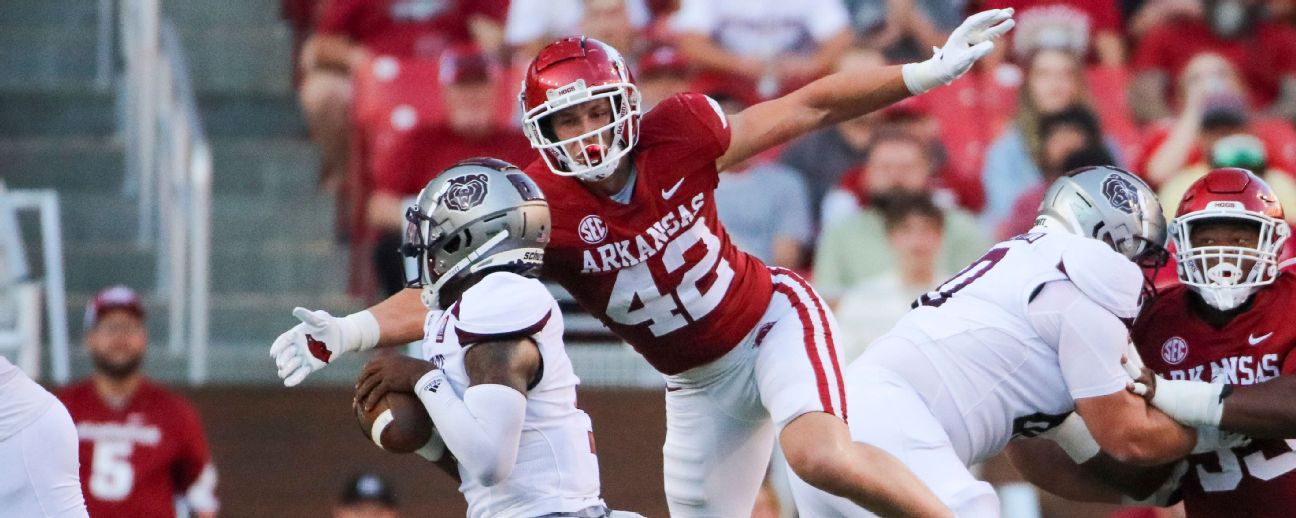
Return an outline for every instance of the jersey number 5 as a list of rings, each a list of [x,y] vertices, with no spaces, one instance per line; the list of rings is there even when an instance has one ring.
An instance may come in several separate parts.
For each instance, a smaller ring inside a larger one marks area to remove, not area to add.
[[[119,501],[125,499],[131,491],[134,481],[134,471],[129,459],[133,449],[133,443],[126,441],[99,440],[95,442],[88,486],[90,492],[96,499],[104,501]]]
[[[672,273],[685,266],[685,254],[700,243],[705,249],[705,255],[687,270],[673,293],[664,294],[659,289],[648,267],[648,260],[618,272],[608,302],[607,315],[615,322],[629,326],[647,323],[654,336],[662,336],[686,326],[689,318],[695,321],[704,317],[718,306],[733,280],[734,272],[729,263],[720,256],[720,240],[707,228],[704,218],[698,218],[694,225],[680,234],[666,245],[661,260],[667,273]],[[710,275],[713,279],[709,286],[704,288],[701,282]]]

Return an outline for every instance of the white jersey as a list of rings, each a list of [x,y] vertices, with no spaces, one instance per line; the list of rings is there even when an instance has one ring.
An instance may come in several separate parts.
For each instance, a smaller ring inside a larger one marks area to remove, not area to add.
[[[579,382],[564,348],[562,316],[557,302],[540,281],[505,272],[497,272],[486,276],[470,288],[443,313],[431,313],[425,325],[424,358],[440,366],[456,393],[462,396],[470,383],[464,364],[464,355],[475,343],[507,337],[530,336],[538,345],[542,363],[541,373],[526,392],[526,413],[517,460],[509,478],[487,488],[465,474],[460,490],[468,501],[470,517],[519,516],[538,516],[553,513],[578,511],[602,505],[597,460],[594,450],[591,420],[576,404],[576,388]]]
[[[55,397],[25,375],[22,371],[12,364],[4,357],[0,355],[0,440],[6,439],[36,420],[55,402]]]
[[[901,319],[893,330],[877,340],[849,371],[865,372],[878,366],[901,375],[920,395],[945,430],[958,456],[969,465],[998,453],[1013,436],[1032,436],[1057,424],[1075,408],[1074,399],[1107,395],[1123,389],[1128,378],[1119,362],[1129,340],[1126,324],[1137,315],[1143,277],[1137,266],[1099,241],[1061,232],[1046,232],[1037,227],[1032,232],[997,244],[980,259],[939,288],[920,297],[919,306]]]

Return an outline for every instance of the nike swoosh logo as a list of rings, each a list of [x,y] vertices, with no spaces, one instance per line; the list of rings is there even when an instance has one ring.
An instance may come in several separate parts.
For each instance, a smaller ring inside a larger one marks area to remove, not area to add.
[[[663,199],[668,200],[674,195],[681,186],[684,180],[682,177],[673,187],[668,190],[664,188],[661,192]]]
[[[1270,332],[1270,333],[1257,337],[1253,335],[1248,335],[1248,343],[1252,346],[1258,345],[1266,340],[1272,336],[1275,332]]]

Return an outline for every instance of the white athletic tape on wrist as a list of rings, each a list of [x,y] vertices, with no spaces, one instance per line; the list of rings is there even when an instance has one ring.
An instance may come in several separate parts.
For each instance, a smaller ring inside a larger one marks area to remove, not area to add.
[[[1225,385],[1218,383],[1208,383],[1199,381],[1158,379],[1156,392],[1152,400],[1153,405],[1184,425],[1192,427],[1213,426],[1218,427],[1223,411],[1223,403],[1221,395]]]
[[[348,315],[344,318],[357,333],[356,342],[357,346],[357,350],[362,351],[368,350],[377,346],[380,338],[380,325],[375,316],[368,310],[358,312]]]
[[[381,437],[382,433],[385,429],[394,419],[394,417],[391,409],[387,409],[382,412],[374,421],[371,427],[370,434],[372,440],[378,447],[383,448]]]
[[[1098,455],[1101,450],[1100,446],[1092,436],[1082,418],[1077,414],[1073,413],[1054,429],[1047,432],[1046,436],[1058,444],[1076,464],[1082,464]]]

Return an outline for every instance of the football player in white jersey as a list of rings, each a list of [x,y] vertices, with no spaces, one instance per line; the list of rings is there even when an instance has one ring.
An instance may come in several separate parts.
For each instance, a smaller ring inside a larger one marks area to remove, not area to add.
[[[433,309],[426,316],[423,360],[395,354],[377,358],[366,365],[357,384],[357,403],[371,409],[389,391],[413,392],[422,401],[436,427],[433,442],[418,453],[437,462],[447,449],[453,456],[470,517],[523,516],[604,517],[610,514],[602,499],[590,418],[576,406],[577,378],[562,343],[563,323],[559,306],[546,287],[534,278],[550,234],[548,205],[538,187],[516,167],[495,159],[468,159],[446,170],[428,184],[407,212],[408,228],[404,254],[418,259],[424,303]],[[297,368],[300,361],[324,362],[308,346],[294,354],[278,354],[280,373]],[[377,322],[369,322],[347,331],[377,333]],[[311,318],[303,318],[304,333],[329,333],[324,329],[310,329]],[[281,336],[275,351],[299,346]],[[319,335],[326,342],[339,337]]]
[[[4,357],[0,356],[0,515],[11,516],[65,518],[88,516],[79,479],[78,444],[76,428],[67,410],[57,398],[33,381]]]
[[[1134,175],[1111,166],[1080,169],[1056,181],[1045,195],[1035,229],[1000,243],[952,279],[915,301],[915,308],[846,369],[846,377],[854,418],[850,423],[853,440],[877,445],[898,457],[960,517],[998,516],[999,504],[992,486],[973,477],[966,467],[999,453],[1014,438],[1035,436],[1061,423],[1073,411],[1080,415],[1103,450],[1126,462],[1149,465],[1178,458],[1192,450],[1197,436],[1125,389],[1132,380],[1121,363],[1129,342],[1127,325],[1139,311],[1142,287],[1149,286],[1139,266],[1164,263],[1167,231],[1161,208],[1150,188]],[[847,501],[793,481],[796,503],[804,516],[871,516]]]

